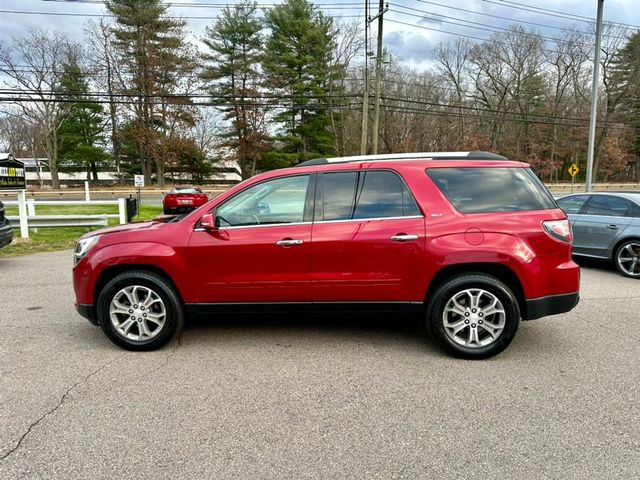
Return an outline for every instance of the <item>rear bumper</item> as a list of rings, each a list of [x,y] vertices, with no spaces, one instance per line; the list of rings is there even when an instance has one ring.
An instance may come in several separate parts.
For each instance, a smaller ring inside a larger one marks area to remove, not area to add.
[[[163,211],[167,214],[173,214],[188,213],[194,210],[200,206],[198,205],[183,205],[179,206],[169,206],[163,207]]]
[[[93,305],[81,304],[76,303],[75,306],[78,313],[85,318],[91,323],[97,326],[98,324],[97,318],[95,313],[95,309]]]
[[[523,317],[524,320],[535,320],[547,316],[565,313],[573,309],[579,303],[579,292],[573,293],[547,296],[534,299],[526,300],[526,311]]]

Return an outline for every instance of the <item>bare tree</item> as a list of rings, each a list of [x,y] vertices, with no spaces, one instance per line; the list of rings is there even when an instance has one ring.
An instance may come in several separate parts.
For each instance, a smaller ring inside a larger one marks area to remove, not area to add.
[[[347,81],[349,68],[356,58],[363,53],[365,47],[362,27],[359,21],[337,23],[334,25],[336,42],[330,61],[329,69],[330,73],[329,90],[330,103],[337,108],[331,108],[330,113],[331,129],[333,133],[335,152],[339,155],[345,155],[346,147],[346,116],[351,115],[347,110],[339,107],[349,104],[348,100],[335,100],[333,95],[344,94],[347,90]]]
[[[453,91],[455,95],[455,103],[458,107],[458,140],[461,144],[465,137],[465,111],[461,108],[464,104],[468,93],[469,87],[466,73],[469,67],[469,56],[472,48],[469,40],[464,38],[460,38],[455,41],[453,45],[440,43],[436,48],[436,68],[453,86]]]
[[[119,130],[122,113],[116,95],[123,90],[125,84],[121,67],[114,43],[114,37],[111,24],[104,19],[100,19],[99,23],[88,22],[85,29],[85,35],[87,42],[88,60],[93,83],[106,93],[108,102],[109,127],[112,150],[116,171],[120,178],[120,183],[125,181],[121,171],[122,143]]]
[[[59,33],[51,33],[37,28],[29,31],[25,36],[13,38],[11,46],[0,42],[0,69],[7,77],[4,83],[9,87],[17,90],[12,103],[18,106],[31,123],[40,127],[44,136],[44,147],[50,168],[53,188],[59,188],[58,161],[58,133],[66,106],[57,100],[55,95],[59,87],[59,82],[65,61],[71,52],[79,48],[64,35]]]

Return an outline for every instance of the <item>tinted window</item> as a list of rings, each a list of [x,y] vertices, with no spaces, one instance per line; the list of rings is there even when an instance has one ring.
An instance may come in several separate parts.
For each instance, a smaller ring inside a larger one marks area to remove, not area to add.
[[[367,171],[364,176],[361,189],[358,194],[356,206],[353,218],[376,218],[421,215],[412,196],[403,182],[395,173],[387,171]]]
[[[216,210],[216,223],[220,226],[239,226],[269,224],[283,224],[303,221],[306,195],[309,179],[308,174],[271,180],[250,187],[243,191],[226,202]]]
[[[202,193],[201,189],[195,188],[174,188],[171,193],[178,193],[193,194]]]
[[[352,214],[356,188],[357,172],[342,172],[338,173],[328,173],[322,175],[323,181],[323,196],[322,207],[323,211],[320,217],[323,220],[339,220],[350,219]]]
[[[636,204],[631,202],[630,204],[631,208],[630,212],[630,216],[638,218],[640,218],[640,205]]]
[[[582,195],[578,196],[565,197],[557,200],[558,205],[568,214],[577,214],[580,210],[586,201],[590,197],[587,195]]]
[[[427,173],[441,191],[458,211],[465,213],[477,213],[540,210],[557,208],[553,198],[537,178],[529,169],[519,168],[484,168],[464,167],[462,168],[433,168],[427,169]]]
[[[628,211],[629,203],[626,199],[623,198],[605,195],[594,195],[587,208],[586,214],[590,215],[613,216],[626,216]]]

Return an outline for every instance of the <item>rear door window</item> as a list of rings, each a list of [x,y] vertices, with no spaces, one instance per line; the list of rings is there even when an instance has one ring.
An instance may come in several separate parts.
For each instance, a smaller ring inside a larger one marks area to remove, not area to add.
[[[588,205],[586,212],[587,215],[610,216],[617,216],[622,217],[627,216],[629,208],[629,202],[623,198],[606,195],[594,195]]]
[[[565,197],[558,200],[557,201],[558,204],[563,211],[568,214],[578,214],[590,196],[588,195],[580,195],[576,196]]]
[[[411,194],[401,179],[394,173],[390,171],[367,171],[364,175],[361,188],[356,199],[356,205],[353,218],[357,219],[414,216],[421,214]]]
[[[322,175],[322,197],[320,219],[325,221],[350,219],[353,211],[357,182],[357,172],[339,172],[335,173],[326,173]]]
[[[439,189],[459,212],[468,214],[478,213],[522,211],[554,209],[557,205],[549,192],[530,169],[515,167],[485,168],[472,167],[462,167],[458,168],[427,168],[427,174]]]

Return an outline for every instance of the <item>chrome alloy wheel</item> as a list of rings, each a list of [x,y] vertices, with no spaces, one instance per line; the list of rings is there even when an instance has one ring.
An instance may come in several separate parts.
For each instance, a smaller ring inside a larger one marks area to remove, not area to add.
[[[630,242],[624,246],[626,247],[619,249],[616,261],[620,269],[630,276],[635,277],[640,277],[640,243],[636,242]]]
[[[166,310],[163,300],[152,290],[146,286],[132,285],[124,288],[114,295],[109,307],[110,320],[117,333],[125,339],[136,341],[147,341],[157,336],[162,330],[166,320]]]
[[[505,328],[506,315],[504,306],[495,295],[485,290],[477,288],[471,288],[459,292],[449,299],[444,310],[442,320],[446,334],[453,342],[468,348],[480,348],[491,344],[496,341]]]

